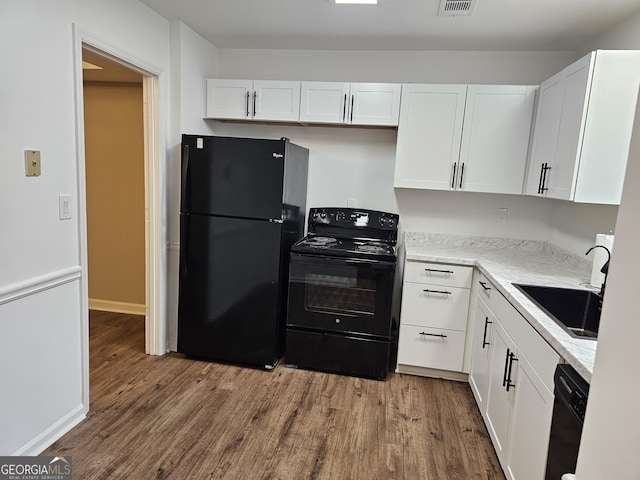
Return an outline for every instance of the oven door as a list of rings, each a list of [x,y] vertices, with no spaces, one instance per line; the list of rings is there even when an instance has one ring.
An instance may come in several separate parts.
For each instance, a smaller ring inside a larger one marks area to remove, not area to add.
[[[287,326],[322,331],[329,331],[389,338],[390,333],[391,307],[396,263],[298,254],[293,253],[291,257],[289,284],[289,297]]]

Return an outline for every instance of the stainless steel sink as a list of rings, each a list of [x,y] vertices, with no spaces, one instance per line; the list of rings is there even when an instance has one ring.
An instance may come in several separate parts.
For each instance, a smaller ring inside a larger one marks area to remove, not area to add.
[[[568,333],[575,338],[597,339],[602,303],[602,298],[597,294],[590,291],[556,287],[512,284],[534,303],[543,310],[563,328]]]

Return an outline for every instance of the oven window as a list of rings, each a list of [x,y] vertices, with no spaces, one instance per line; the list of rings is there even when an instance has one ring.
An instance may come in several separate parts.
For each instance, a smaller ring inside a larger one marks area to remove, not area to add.
[[[376,296],[376,282],[374,278],[359,277],[357,268],[351,269],[342,269],[338,272],[313,273],[307,272],[305,276],[305,310],[312,311],[366,315],[374,316]]]

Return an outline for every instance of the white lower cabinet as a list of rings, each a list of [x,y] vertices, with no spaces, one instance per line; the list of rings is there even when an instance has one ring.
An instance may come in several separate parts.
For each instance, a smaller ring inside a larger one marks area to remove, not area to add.
[[[486,424],[497,454],[502,464],[506,456],[506,450],[509,431],[509,422],[515,399],[515,389],[507,386],[509,366],[512,368],[510,382],[514,384],[517,380],[517,369],[513,372],[515,345],[498,322],[493,327],[493,334],[491,338],[491,353],[489,365],[489,384],[485,415]]]
[[[525,358],[519,358],[518,363],[517,384],[515,388],[516,396],[511,414],[507,463],[507,477],[514,480],[540,480],[544,479],[549,439],[550,428],[554,400],[554,396],[545,386]]]
[[[489,384],[489,356],[491,344],[490,341],[495,321],[493,314],[482,299],[478,299],[475,324],[473,338],[473,345],[471,365],[469,376],[469,382],[476,401],[482,411],[486,404]]]
[[[426,370],[419,372],[415,368],[459,373],[463,371],[470,290],[473,267],[429,263],[425,262],[407,261],[405,264],[398,350],[398,372],[418,373],[428,375],[433,373]]]
[[[398,351],[398,362],[402,364],[425,367],[442,370],[455,371],[461,371],[462,367],[465,342],[465,331],[459,331],[429,328],[404,324],[402,333],[400,337]]]
[[[477,302],[472,355],[469,381],[503,470],[508,480],[544,480],[545,469],[554,398],[552,391],[553,385],[553,371],[561,359],[558,355],[504,297],[489,283],[492,293],[489,302],[479,298]]]

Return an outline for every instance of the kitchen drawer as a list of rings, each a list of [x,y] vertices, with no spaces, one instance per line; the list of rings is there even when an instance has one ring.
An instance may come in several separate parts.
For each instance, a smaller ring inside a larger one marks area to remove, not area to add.
[[[404,277],[404,282],[411,282],[447,286],[454,286],[464,288],[470,288],[472,276],[473,268],[464,266],[457,266],[445,264],[411,261],[407,261],[405,266]]]
[[[403,324],[400,329],[398,352],[398,364],[453,371],[462,372],[465,341],[465,332],[430,328]]]
[[[403,288],[401,318],[401,323],[411,325],[465,331],[467,326],[468,309],[470,294],[470,289],[447,286],[435,286],[426,284],[405,282]]]

